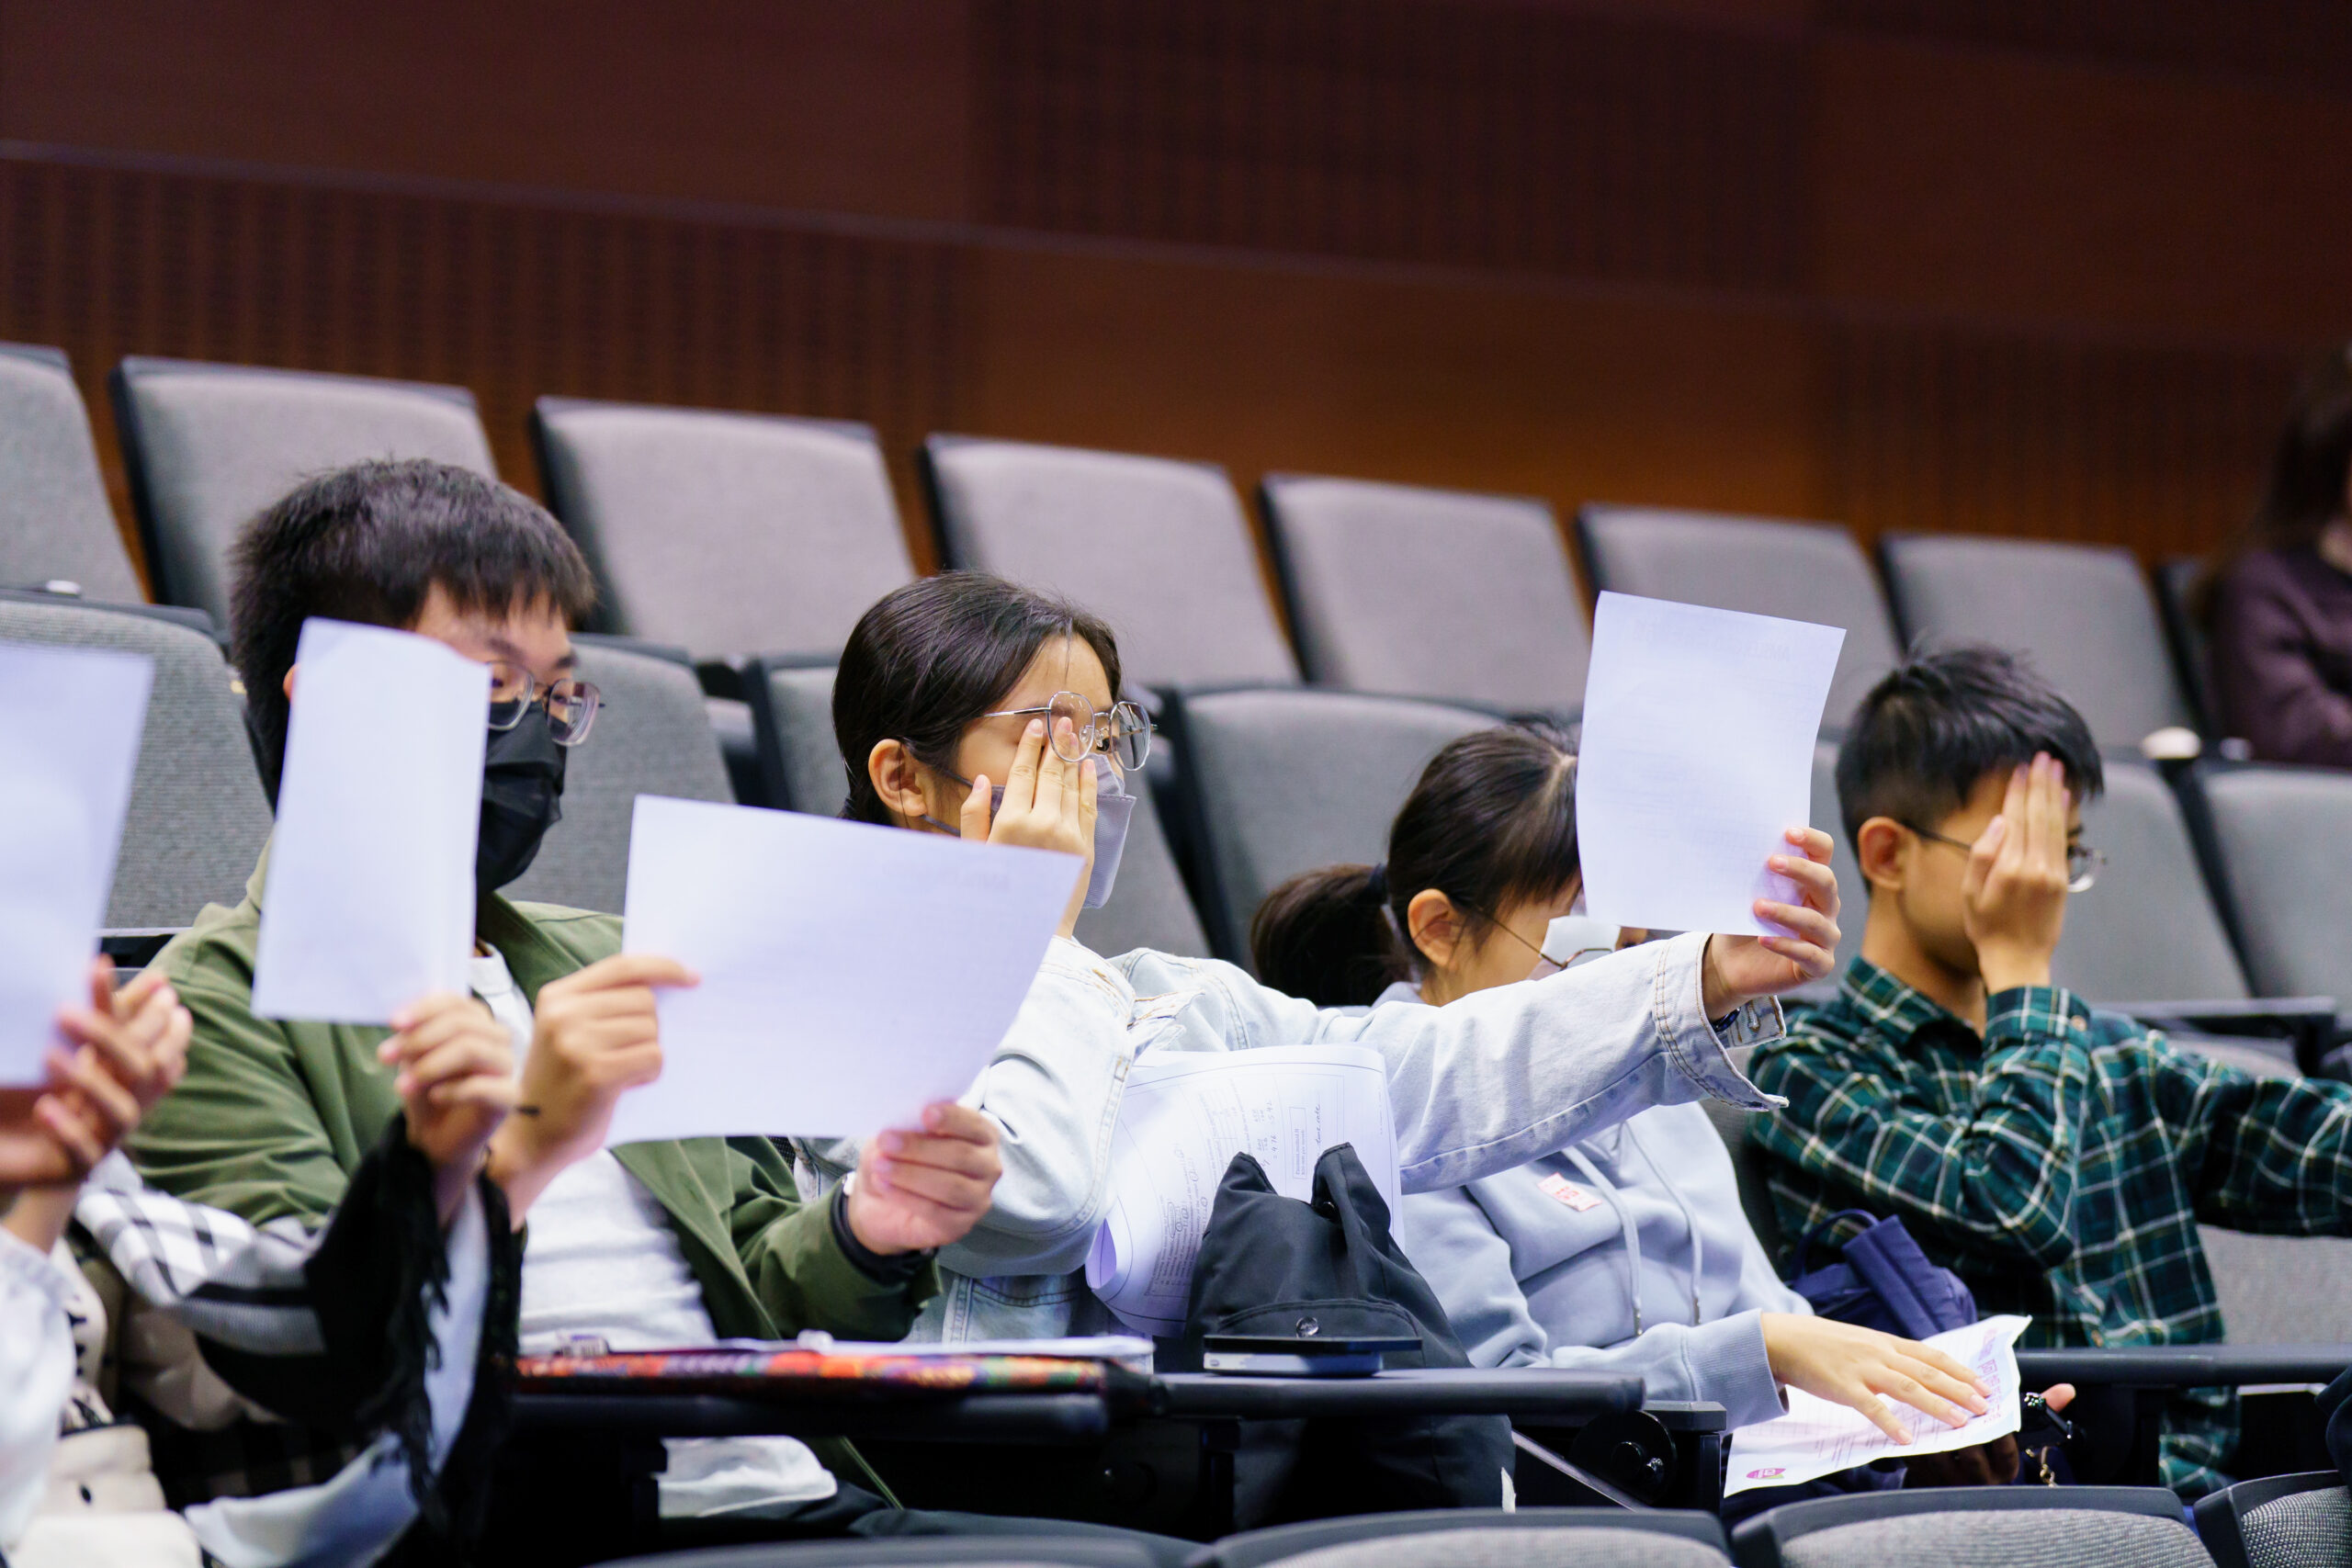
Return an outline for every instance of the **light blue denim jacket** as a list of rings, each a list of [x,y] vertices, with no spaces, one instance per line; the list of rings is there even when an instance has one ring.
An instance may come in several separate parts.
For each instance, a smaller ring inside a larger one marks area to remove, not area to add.
[[[1702,1014],[1700,971],[1705,936],[1694,933],[1640,947],[1539,980],[1487,990],[1444,1008],[1323,1009],[1261,986],[1236,964],[1141,950],[1108,960],[1065,938],[1055,941],[1017,1018],[969,1099],[1000,1123],[1004,1168],[990,1213],[965,1240],[940,1254],[944,1292],[925,1308],[909,1337],[954,1340],[1095,1332],[1109,1320],[1084,1285],[1082,1265],[1108,1205],[1112,1140],[1129,1067],[1139,1050],[1237,1051],[1269,1045],[1358,1043],[1386,1057],[1404,1190],[1439,1190],[1513,1168],[1651,1107],[1715,1097],[1753,1110],[1774,1106],[1730,1063],[1724,1049],[1778,1035],[1779,1009],[1769,1001],[1743,1009],[1722,1036]],[[845,1172],[854,1146],[798,1149],[809,1188],[820,1190]]]

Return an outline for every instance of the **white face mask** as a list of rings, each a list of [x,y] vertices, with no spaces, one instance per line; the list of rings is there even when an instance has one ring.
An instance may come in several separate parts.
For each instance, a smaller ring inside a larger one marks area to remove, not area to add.
[[[1538,979],[1604,956],[1615,951],[1622,934],[1619,927],[1575,912],[1550,921],[1539,958],[1528,978]]]

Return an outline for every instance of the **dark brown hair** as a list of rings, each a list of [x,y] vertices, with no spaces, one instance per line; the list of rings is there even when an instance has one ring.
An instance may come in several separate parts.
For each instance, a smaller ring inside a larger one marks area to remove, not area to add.
[[[936,768],[949,769],[954,750],[970,724],[1000,705],[1048,639],[1072,636],[1091,646],[1102,665],[1115,698],[1123,675],[1115,641],[1106,623],[1062,599],[986,573],[949,572],[908,584],[887,594],[867,610],[849,635],[833,685],[832,712],[836,738],[844,763],[848,793],[842,817],[886,826],[892,819],[874,786],[865,763],[876,743],[898,739],[918,759]]]
[[[1447,744],[1429,763],[1392,824],[1384,866],[1341,865],[1303,874],[1276,887],[1257,910],[1250,931],[1253,964],[1264,984],[1324,1006],[1369,1005],[1391,983],[1418,976],[1423,961],[1405,934],[1411,898],[1427,888],[1442,892],[1478,936],[1501,912],[1528,901],[1557,897],[1579,874],[1574,795],[1575,756],[1566,735],[1545,723],[1522,722],[1474,732]]]
[[[2218,587],[2243,556],[2258,551],[2311,546],[2328,524],[2346,512],[2348,484],[2352,484],[2352,343],[2335,347],[2313,365],[2294,394],[2271,457],[2262,497],[2252,515],[2199,580],[2191,594],[2191,612],[2209,625],[2215,611]]]

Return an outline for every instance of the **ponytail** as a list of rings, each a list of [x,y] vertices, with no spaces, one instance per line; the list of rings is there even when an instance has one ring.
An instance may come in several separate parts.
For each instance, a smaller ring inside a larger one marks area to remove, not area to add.
[[[1385,900],[1385,881],[1379,867],[1353,863],[1304,873],[1282,884],[1261,903],[1252,920],[1250,936],[1252,960],[1260,979],[1271,987],[1329,1007],[1371,1005],[1392,982],[1410,976]]]

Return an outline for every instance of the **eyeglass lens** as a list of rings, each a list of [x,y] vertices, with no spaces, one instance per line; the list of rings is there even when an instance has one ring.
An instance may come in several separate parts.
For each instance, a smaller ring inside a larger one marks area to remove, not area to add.
[[[1148,755],[1151,732],[1149,721],[1136,704],[1121,701],[1106,713],[1098,714],[1082,695],[1072,693],[1057,694],[1048,705],[1048,732],[1057,755],[1076,763],[1098,753],[1112,756],[1125,773],[1140,768]],[[1071,734],[1066,742],[1061,732],[1061,720],[1069,720]]]
[[[542,688],[529,671],[502,661],[492,664],[489,728],[501,731],[513,728],[537,700],[544,705],[552,739],[560,745],[575,746],[586,739],[601,704],[601,694],[594,685],[570,677]]]

